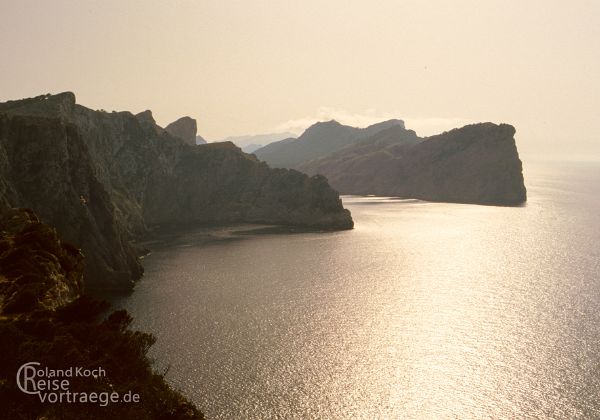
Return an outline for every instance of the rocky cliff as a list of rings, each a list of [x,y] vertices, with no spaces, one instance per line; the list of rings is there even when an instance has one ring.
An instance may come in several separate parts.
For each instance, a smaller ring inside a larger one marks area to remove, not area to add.
[[[80,132],[75,125],[56,118],[13,116],[0,114],[0,199],[8,206],[33,208],[42,220],[57,229],[65,240],[82,248],[89,259],[85,272],[93,279],[103,283],[111,287],[119,287],[129,285],[132,279],[140,277],[142,270],[134,250],[129,243],[132,231],[141,232],[143,227],[140,215],[131,223],[122,215],[128,202],[124,200],[119,201],[122,211],[115,207],[109,193],[96,174],[97,170]],[[85,205],[80,200],[80,196],[85,197]]]
[[[152,224],[258,222],[316,227],[327,229],[348,229],[353,225],[349,212],[343,208],[338,196],[322,177],[309,177],[294,171],[271,169],[265,164],[228,143],[192,146],[156,124],[150,111],[140,113],[95,111],[77,104],[72,92],[56,95],[48,95],[0,104],[0,202],[14,207],[29,207],[34,209],[42,220],[55,227],[64,238],[82,249],[87,259],[86,276],[90,288],[129,288],[131,280],[141,276],[142,270],[130,241],[146,233]]]
[[[344,194],[370,194],[411,198],[435,201],[500,205],[518,205],[527,200],[522,171],[522,166],[514,140],[515,128],[506,124],[483,123],[468,126],[424,139],[418,138],[414,132],[400,127],[390,128],[354,145],[324,157],[300,165],[299,169],[309,174],[321,174],[327,177],[332,186]]]
[[[209,144],[191,150],[179,160],[172,173],[155,178],[153,182],[147,186],[145,198],[142,202],[145,221],[150,224],[183,223],[231,223],[239,221],[302,226],[329,229],[346,229],[352,226],[349,212],[342,210],[338,193],[330,188],[325,178],[321,176],[309,177],[295,170],[272,169],[252,155],[242,153],[240,149],[230,142]]]
[[[197,125],[196,120],[186,116],[179,119],[166,126],[165,129],[168,133],[175,137],[177,137],[184,141],[187,144],[192,146],[197,144],[196,138],[197,130]]]

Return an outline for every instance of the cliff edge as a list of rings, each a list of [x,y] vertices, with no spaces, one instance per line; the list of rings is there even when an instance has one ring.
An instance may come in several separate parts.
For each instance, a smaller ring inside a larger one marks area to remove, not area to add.
[[[150,111],[140,113],[95,111],[77,104],[71,92],[0,103],[0,205],[33,208],[43,222],[56,227],[59,234],[82,250],[86,257],[87,289],[128,288],[143,274],[137,251],[131,242],[145,234],[153,224],[208,223],[261,223],[315,227],[323,229],[350,229],[353,225],[350,213],[344,209],[338,195],[321,176],[309,177],[296,171],[273,169],[229,143],[208,144],[198,148],[157,125]]]

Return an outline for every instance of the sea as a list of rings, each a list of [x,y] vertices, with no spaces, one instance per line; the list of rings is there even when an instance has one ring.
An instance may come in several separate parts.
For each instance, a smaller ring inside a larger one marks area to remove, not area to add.
[[[114,308],[125,308],[135,317],[133,328],[153,333],[157,340],[150,351],[156,370],[200,408],[209,419],[295,419],[600,418],[600,162],[546,162],[525,160],[523,168],[529,200],[521,208],[427,202],[390,197],[343,196],[343,205],[353,213],[354,230],[334,232],[277,231],[250,225],[187,228],[161,232],[147,245],[152,251],[144,260],[145,275],[131,295],[113,299]]]

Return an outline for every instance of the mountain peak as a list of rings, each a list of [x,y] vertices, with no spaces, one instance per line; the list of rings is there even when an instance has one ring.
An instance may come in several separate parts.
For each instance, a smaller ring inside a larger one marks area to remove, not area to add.
[[[173,136],[179,138],[189,145],[196,145],[197,124],[195,119],[188,116],[185,116],[173,122],[166,127],[165,128],[166,131]]]
[[[35,97],[9,101],[0,104],[0,111],[24,115],[29,115],[49,117],[63,116],[68,114],[75,108],[76,100],[74,93],[70,92],[63,92],[55,95],[49,94],[40,95]]]
[[[333,119],[326,121],[321,121],[317,122],[312,126],[319,126],[317,125],[324,126],[338,126],[343,125],[334,119]]]
[[[333,132],[337,132],[341,130],[346,130],[352,128],[341,124],[335,120],[331,120],[329,121],[320,121],[315,123],[306,129],[302,135],[298,138],[309,138],[314,136],[318,136],[329,135]]]
[[[397,119],[390,119],[385,121],[384,121],[373,124],[367,127],[366,126],[366,130],[373,130],[373,129],[377,131],[388,128],[394,126],[400,126],[400,127],[405,129],[405,124],[403,120]]]
[[[61,105],[70,107],[75,105],[76,101],[75,93],[69,91],[65,91],[54,95],[46,95],[46,100],[54,102]]]
[[[140,121],[146,123],[156,124],[155,119],[154,121],[153,115],[151,110],[146,110],[144,111],[139,113],[134,116]]]
[[[403,120],[393,119],[374,124],[366,128],[352,127],[333,120],[316,122],[305,130],[303,134],[295,140],[291,141],[273,143],[255,151],[256,156],[271,165],[277,167],[293,168],[300,164],[336,151],[358,142],[362,139],[369,137],[380,131],[395,127],[401,130],[405,130]]]

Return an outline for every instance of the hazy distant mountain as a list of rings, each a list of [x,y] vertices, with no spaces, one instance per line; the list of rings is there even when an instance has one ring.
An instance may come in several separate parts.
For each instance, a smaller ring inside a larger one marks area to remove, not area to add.
[[[275,133],[252,135],[236,136],[231,136],[221,140],[217,140],[220,142],[230,141],[242,149],[245,153],[251,153],[267,144],[288,138],[296,137],[293,133],[287,132]]]
[[[197,134],[195,143],[196,145],[207,144],[207,142],[202,136],[198,135]]]
[[[253,143],[246,146],[242,147],[242,150],[246,153],[252,153],[260,148],[264,146],[265,145]]]
[[[523,180],[522,169],[514,138],[515,128],[505,124],[482,123],[467,126],[424,139],[418,138],[414,131],[398,126],[389,128],[344,149],[300,165],[298,169],[310,175],[319,174],[326,176],[333,187],[343,194],[369,194],[421,199],[435,201],[506,205],[518,205],[526,200],[526,191]]]
[[[393,126],[358,142],[333,153],[304,163],[298,166],[298,170],[308,173],[320,173],[335,181],[339,187],[349,190],[355,187],[362,190],[362,186],[356,185],[356,178],[359,182],[364,178],[369,180],[390,161],[408,147],[412,147],[422,141],[413,130],[407,130],[401,126]],[[348,176],[348,172],[352,172],[352,186],[346,185],[344,178]]]
[[[297,139],[287,139],[269,144],[253,152],[258,158],[267,162],[270,166],[292,168],[296,167],[304,162],[324,156],[360,141],[382,130],[395,126],[404,127],[404,121],[394,119],[372,125],[366,128],[359,128],[343,125],[334,120],[326,122],[319,122],[311,126]]]

